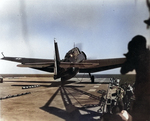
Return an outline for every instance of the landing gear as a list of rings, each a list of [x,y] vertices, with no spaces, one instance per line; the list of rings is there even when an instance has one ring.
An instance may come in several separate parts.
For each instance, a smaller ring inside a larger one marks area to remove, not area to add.
[[[94,83],[94,76],[91,76],[91,82]]]
[[[90,79],[91,79],[91,83],[94,83],[94,79],[96,78],[89,73]]]
[[[64,87],[65,83],[66,85],[66,80],[63,76],[61,79],[61,87]]]

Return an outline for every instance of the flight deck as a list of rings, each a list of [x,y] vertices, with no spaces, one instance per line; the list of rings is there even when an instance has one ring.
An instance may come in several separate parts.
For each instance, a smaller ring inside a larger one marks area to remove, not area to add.
[[[91,82],[89,78],[73,78],[66,82],[65,86],[61,86],[61,82],[59,80],[55,80],[51,77],[6,77],[8,78],[4,78],[3,83],[0,83],[0,104],[1,108],[0,117],[1,121],[37,121],[50,121],[48,120],[55,121],[93,121],[100,120],[100,118],[101,114],[99,110],[100,108],[100,102],[102,94],[101,92],[103,91],[107,91],[108,87],[108,83],[110,82],[110,78],[95,78],[95,83],[91,83]]]

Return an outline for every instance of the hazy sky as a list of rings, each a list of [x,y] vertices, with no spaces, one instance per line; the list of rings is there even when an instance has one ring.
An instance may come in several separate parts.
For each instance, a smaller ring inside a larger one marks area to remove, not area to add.
[[[25,57],[40,58],[44,58],[53,59],[54,55],[54,51],[53,42],[55,37],[58,44],[61,58],[63,59],[66,52],[72,48],[75,44],[82,43],[82,49],[86,54],[88,58],[93,59],[116,58],[123,57],[123,54],[127,52],[127,44],[135,35],[139,34],[145,36],[147,39],[149,45],[150,43],[150,29],[147,29],[143,21],[149,18],[148,9],[146,5],[146,0],[0,0],[0,52],[4,52],[5,56]],[[16,67],[17,63],[6,61],[0,60],[0,74],[11,73],[41,73],[41,71],[36,71],[32,69],[22,68]],[[114,69],[110,71],[101,72],[111,74],[116,73],[120,73],[120,69]]]

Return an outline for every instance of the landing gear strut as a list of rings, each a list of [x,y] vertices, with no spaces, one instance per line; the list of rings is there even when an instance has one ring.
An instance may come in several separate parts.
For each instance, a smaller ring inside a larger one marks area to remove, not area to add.
[[[91,81],[91,83],[94,83],[94,76],[90,75],[92,74],[90,72],[89,74]]]

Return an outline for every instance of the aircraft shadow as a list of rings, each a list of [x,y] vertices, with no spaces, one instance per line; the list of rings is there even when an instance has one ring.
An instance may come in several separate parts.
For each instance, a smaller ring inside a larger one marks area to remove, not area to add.
[[[49,113],[57,116],[65,120],[66,121],[96,121],[101,119],[94,119],[95,116],[100,116],[101,114],[95,111],[89,110],[87,105],[85,106],[80,107],[76,107],[72,102],[71,99],[74,99],[79,103],[81,102],[74,96],[82,95],[81,94],[81,93],[86,95],[91,96],[89,97],[100,101],[100,97],[98,97],[89,93],[83,91],[76,88],[77,87],[69,86],[65,86],[63,87],[59,87],[58,89],[47,102],[43,107],[41,107],[39,108]],[[64,105],[66,110],[61,109],[57,107],[51,106],[51,104],[54,100],[56,97],[58,93],[60,93],[62,101]],[[84,111],[88,112],[85,114],[81,114],[80,110],[81,111],[82,111],[86,112]],[[90,105],[90,107],[94,107],[97,105]],[[98,107],[101,104],[97,104]],[[67,90],[71,90],[71,92],[69,91]],[[71,98],[70,97],[71,95]]]
[[[8,81],[6,82],[11,82],[24,83],[34,83],[30,85],[31,84],[15,84],[10,86],[33,86],[37,84],[37,83],[42,83],[38,85],[41,85],[39,86],[48,87],[58,87],[62,85],[61,81],[48,81],[50,82],[44,81],[46,82],[42,81]],[[77,81],[66,81],[65,84],[69,84],[74,83]],[[41,84],[43,83],[47,84],[47,83],[51,85],[47,85]],[[74,86],[77,87],[85,87],[83,86]],[[35,82],[36,84],[34,84]]]
[[[76,84],[108,84],[110,82],[93,82],[95,83],[87,82],[79,82]]]
[[[13,82],[26,83],[51,83],[52,81],[5,81],[5,83],[9,82]],[[54,82],[55,81],[53,81],[53,82]]]
[[[13,82],[26,83],[57,83],[59,81],[38,81],[34,80],[36,81],[5,81],[5,83],[9,82]]]

